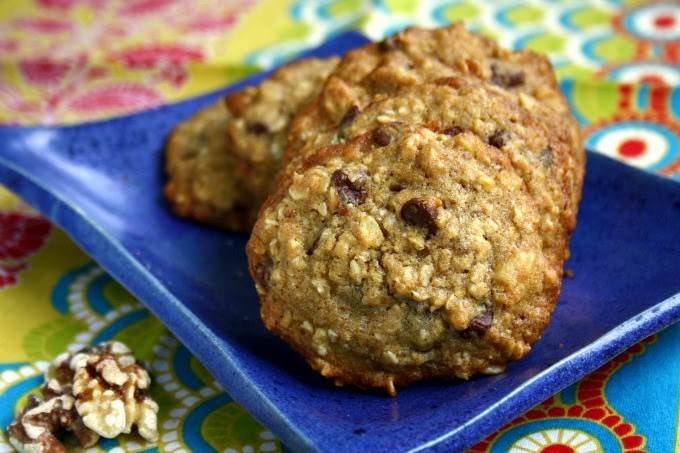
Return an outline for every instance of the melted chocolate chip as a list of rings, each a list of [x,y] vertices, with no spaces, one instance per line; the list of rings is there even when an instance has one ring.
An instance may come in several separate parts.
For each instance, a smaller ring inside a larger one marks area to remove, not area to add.
[[[452,137],[457,135],[463,132],[463,129],[458,126],[454,126],[456,125],[450,127],[443,130],[442,133],[446,135],[452,136]]]
[[[426,199],[414,198],[407,201],[402,207],[400,213],[401,217],[407,222],[413,225],[427,228],[429,236],[435,235],[438,230],[438,226],[436,222],[438,215],[438,211],[436,207],[432,206]]]
[[[495,63],[494,62],[491,66],[492,73],[491,82],[499,86],[511,88],[521,85],[525,82],[525,73],[522,71],[510,71]]]
[[[518,72],[511,73],[508,75],[507,84],[508,87],[515,87],[521,85],[525,82],[525,73],[522,71],[516,71]]]
[[[348,109],[341,120],[338,126],[338,131],[337,133],[338,137],[343,139],[346,138],[345,133],[346,128],[352,123],[355,118],[359,115],[360,111],[359,106],[354,105]]]
[[[373,134],[373,138],[376,144],[377,144],[382,147],[382,146],[386,146],[391,143],[392,137],[383,129],[377,129]]]
[[[266,123],[258,122],[254,122],[247,125],[247,132],[257,135],[263,135],[269,132],[269,128]]]
[[[367,191],[365,186],[357,183],[350,180],[347,174],[341,170],[337,170],[331,175],[331,180],[341,200],[345,204],[361,205],[365,202],[367,195]]]
[[[509,134],[502,129],[498,129],[489,137],[488,142],[489,144],[498,148],[502,148],[509,140]]]
[[[460,334],[465,338],[471,338],[475,333],[479,336],[484,335],[491,325],[493,320],[493,312],[487,311],[475,317],[471,320],[469,327]]]
[[[268,282],[271,275],[271,271],[273,266],[273,262],[270,258],[266,257],[265,260],[257,264],[254,271],[254,277],[257,283],[261,286],[266,289],[268,288]]]
[[[394,51],[403,50],[403,46],[396,36],[391,36],[381,41],[378,45],[381,52],[385,53],[390,51]]]

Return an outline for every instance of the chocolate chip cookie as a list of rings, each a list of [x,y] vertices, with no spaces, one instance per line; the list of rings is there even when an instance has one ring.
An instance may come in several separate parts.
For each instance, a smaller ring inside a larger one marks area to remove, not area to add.
[[[496,87],[465,76],[439,78],[430,83],[406,86],[391,96],[368,103],[361,110],[355,106],[348,109],[337,129],[316,136],[314,141],[330,143],[350,139],[388,122],[400,122],[433,125],[452,135],[465,131],[472,132],[487,143],[497,148],[507,155],[515,170],[525,182],[529,192],[534,198],[542,216],[541,230],[545,251],[554,272],[561,276],[563,263],[566,259],[570,232],[574,229],[576,212],[584,170],[578,165],[570,147],[555,134],[553,125],[547,124],[541,115],[551,115],[547,107],[537,103],[529,111],[519,105],[516,99]]]
[[[288,125],[293,114],[316,94],[328,74],[337,65],[337,58],[321,59],[310,58],[287,65],[274,72],[271,77],[260,84],[230,94],[215,104],[205,108],[174,129],[167,143],[165,152],[168,180],[163,193],[177,215],[238,232],[248,232],[254,222],[260,206],[269,193],[283,150],[286,146]]]
[[[250,192],[246,189],[242,175],[236,169],[236,158],[227,150],[226,135],[226,128],[232,118],[222,99],[216,103],[203,109],[187,120],[177,125],[166,142],[165,151],[165,168],[168,179],[163,192],[176,215],[235,231],[248,232],[255,220],[259,206]]]
[[[388,123],[345,142],[320,149],[305,160],[296,171],[286,174],[260,213],[247,247],[250,269],[262,302],[261,313],[266,326],[293,346],[317,370],[340,385],[349,383],[395,394],[396,388],[428,377],[467,378],[477,373],[494,374],[503,371],[508,362],[523,357],[545,328],[559,292],[559,281],[544,255],[540,230],[541,214],[521,177],[517,174],[508,155],[467,129],[453,134],[447,125],[425,127],[411,124]]]
[[[582,150],[580,128],[571,113],[569,105],[560,89],[549,61],[546,57],[527,50],[510,51],[501,47],[493,40],[468,31],[461,22],[447,27],[436,29],[409,28],[380,42],[366,45],[347,53],[338,66],[330,75],[322,91],[312,104],[295,118],[291,127],[291,143],[286,154],[294,156],[315,137],[316,132],[335,128],[340,124],[345,114],[355,105],[359,107],[378,98],[390,95],[405,85],[421,83],[445,76],[437,66],[437,62],[450,69],[453,76],[468,75],[503,89],[529,111],[536,103],[549,108],[544,119],[552,125],[559,125],[555,131],[561,140],[569,143],[576,158],[582,164],[585,158]],[[312,149],[320,144],[313,143]]]
[[[317,94],[327,76],[337,66],[338,58],[321,59],[309,58],[285,66],[274,72],[272,76],[258,85],[227,95],[225,99],[227,107],[233,118],[227,125],[226,131],[230,153],[234,156],[238,172],[247,189],[251,192],[259,205],[264,201],[271,191],[283,152],[288,142],[288,127],[293,116]]]

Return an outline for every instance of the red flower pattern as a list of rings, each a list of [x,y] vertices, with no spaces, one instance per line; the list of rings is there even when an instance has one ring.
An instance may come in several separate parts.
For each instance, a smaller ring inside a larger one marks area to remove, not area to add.
[[[36,3],[40,6],[45,8],[56,9],[68,9],[74,6],[77,0],[36,0]]]
[[[139,85],[132,85],[121,84],[117,85],[109,85],[93,89],[85,92],[73,98],[69,104],[70,108],[81,113],[114,111],[137,110],[152,107],[162,103],[162,97],[152,88]]]
[[[12,211],[0,211],[0,288],[15,285],[18,280],[19,273],[28,267],[27,258],[42,248],[48,238],[52,225],[44,218],[38,215],[29,214]]]
[[[49,34],[73,31],[74,27],[72,22],[57,19],[45,18],[20,18],[13,21],[13,23],[16,27],[25,29],[34,32]]]
[[[19,60],[19,68],[22,75],[29,83],[40,85],[52,85],[59,84],[66,76],[72,67],[72,62],[53,60],[49,57],[40,57],[36,58]]]
[[[120,10],[121,14],[128,15],[150,14],[166,8],[176,2],[178,0],[135,0],[129,2]]]
[[[201,61],[204,57],[202,50],[181,45],[174,44],[172,45],[155,45],[132,48],[124,51],[112,57],[121,61],[129,68],[142,69],[146,69],[164,65],[182,65],[191,62]]]
[[[0,39],[0,51],[15,68],[0,72],[0,105],[13,114],[0,120],[5,122],[50,124],[101,118],[156,106],[172,98],[191,81],[187,65],[208,60],[217,42],[253,4],[254,0],[244,0],[216,3],[169,0],[35,0],[36,12],[23,12],[3,24],[3,35]],[[90,19],[84,24],[74,12],[88,11]],[[168,40],[168,30],[182,38]],[[28,34],[32,35],[30,39],[18,39]]]

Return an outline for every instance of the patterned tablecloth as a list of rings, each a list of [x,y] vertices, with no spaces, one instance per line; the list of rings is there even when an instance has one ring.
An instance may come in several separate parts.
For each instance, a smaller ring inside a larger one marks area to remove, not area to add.
[[[6,0],[0,3],[0,122],[6,124],[65,124],[113,116],[178,100],[214,90],[255,71],[272,66],[342,30],[355,27],[376,40],[410,24],[434,26],[464,19],[470,28],[494,36],[508,47],[533,49],[549,53],[564,90],[587,134],[587,147],[680,181],[680,4],[609,0],[575,1],[545,0],[482,1],[346,0],[342,1],[248,0]],[[40,382],[48,361],[64,350],[74,351],[107,339],[122,340],[149,363],[157,384],[153,391],[160,405],[158,446],[147,445],[136,434],[101,442],[91,451],[188,451],[261,452],[287,450],[279,441],[230,398],[189,351],[150,313],[60,231],[8,191],[0,191],[0,452],[10,451],[6,427]],[[680,325],[675,325],[627,350],[598,371],[531,410],[477,446],[472,451],[552,452],[680,451]]]

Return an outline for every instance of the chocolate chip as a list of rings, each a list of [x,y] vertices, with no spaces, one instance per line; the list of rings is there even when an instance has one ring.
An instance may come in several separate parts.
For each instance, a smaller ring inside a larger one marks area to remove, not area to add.
[[[269,132],[269,128],[266,123],[258,122],[254,122],[247,125],[247,132],[257,135],[261,135],[265,134]]]
[[[540,156],[540,160],[542,164],[545,168],[550,168],[552,167],[554,150],[549,146],[548,146],[541,152]]]
[[[373,136],[374,141],[380,146],[385,146],[391,143],[392,137],[385,130],[381,128],[374,131]]]
[[[525,82],[525,74],[522,70],[512,72],[494,62],[491,66],[492,75],[491,80],[496,85],[510,88],[519,86]]]
[[[335,187],[339,197],[344,204],[351,204],[360,205],[365,202],[367,195],[366,187],[362,184],[357,184],[357,181],[351,181],[346,173],[341,170],[336,170],[332,175],[331,180]]]
[[[507,84],[508,87],[515,87],[521,85],[525,82],[525,73],[522,71],[516,71],[518,72],[511,73],[508,75]]]
[[[457,135],[463,132],[463,129],[458,126],[454,126],[456,125],[450,127],[443,130],[442,133],[446,135],[452,136],[452,137]]]
[[[490,136],[488,142],[489,144],[498,148],[502,148],[509,140],[509,134],[504,130],[499,128]]]
[[[341,120],[338,126],[338,131],[337,133],[338,137],[343,139],[346,138],[345,133],[346,128],[352,123],[355,118],[359,115],[360,111],[359,106],[354,105],[348,109]]]
[[[491,325],[493,320],[493,312],[489,311],[485,311],[485,312],[477,316],[472,319],[468,328],[464,330],[461,334],[464,338],[471,338],[475,334],[480,336],[484,335]]]
[[[268,287],[268,282],[271,275],[271,271],[273,266],[273,262],[268,256],[263,261],[257,264],[254,270],[254,277],[257,283],[265,289],[269,288]]]
[[[385,53],[390,51],[394,51],[403,50],[403,46],[396,36],[391,36],[381,41],[378,45],[381,52]]]
[[[425,199],[419,198],[414,198],[407,201],[402,207],[400,213],[401,217],[407,222],[413,225],[427,228],[429,236],[435,235],[438,230],[438,226],[436,222],[438,215],[438,210],[432,203]]]

